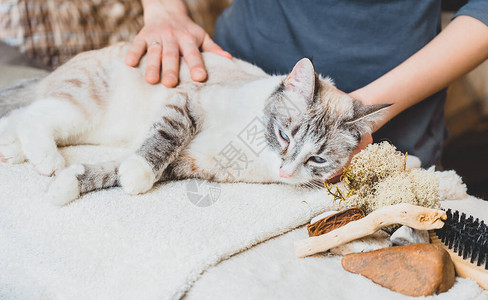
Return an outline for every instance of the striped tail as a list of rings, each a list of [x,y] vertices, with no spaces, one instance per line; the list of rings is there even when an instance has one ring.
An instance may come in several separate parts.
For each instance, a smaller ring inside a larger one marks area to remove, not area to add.
[[[0,118],[6,115],[11,111],[18,108],[26,106],[32,103],[36,98],[35,88],[40,80],[46,76],[44,75],[36,77],[22,80],[13,86],[5,89],[0,90]]]
[[[49,200],[54,204],[61,206],[66,204],[78,198],[81,194],[96,190],[119,186],[120,186],[119,179],[118,169],[120,165],[120,161],[113,161],[92,165],[88,164],[80,165],[73,165],[61,171],[50,185],[48,191]]]

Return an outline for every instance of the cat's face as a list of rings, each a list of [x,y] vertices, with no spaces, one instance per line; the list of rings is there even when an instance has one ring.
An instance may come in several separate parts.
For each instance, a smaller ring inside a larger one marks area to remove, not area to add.
[[[380,105],[366,106],[335,88],[331,80],[322,78],[314,72],[312,63],[307,59],[303,59],[295,65],[293,70],[268,100],[265,113],[267,120],[266,138],[269,146],[281,161],[279,169],[272,171],[280,181],[291,184],[300,184],[311,185],[312,182],[325,180],[345,166],[353,150],[358,146],[361,136],[371,131],[372,122],[381,117],[381,111],[389,105]]]

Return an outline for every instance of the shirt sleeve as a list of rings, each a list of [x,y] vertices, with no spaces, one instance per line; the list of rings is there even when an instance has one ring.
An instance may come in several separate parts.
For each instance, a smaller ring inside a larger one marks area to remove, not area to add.
[[[482,22],[486,25],[488,26],[488,1],[486,0],[471,0],[460,9],[459,10],[454,16],[453,19],[459,16],[464,15],[470,16]]]

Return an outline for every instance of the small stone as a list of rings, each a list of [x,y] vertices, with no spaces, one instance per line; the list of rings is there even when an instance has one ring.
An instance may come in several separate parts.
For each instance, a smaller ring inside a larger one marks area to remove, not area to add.
[[[448,290],[453,286],[455,278],[454,266],[448,252],[439,246],[425,243],[402,246],[391,247],[364,253],[355,253],[344,256],[342,260],[342,265],[347,271],[360,274],[370,279],[377,284],[408,296],[427,296],[435,293],[439,294]]]
[[[337,255],[344,255],[352,253],[366,252],[384,248],[393,246],[389,238],[389,234],[381,230],[380,230],[375,233],[371,235],[355,240],[337,247],[330,249],[330,253]]]
[[[429,243],[429,238],[428,231],[424,230],[418,230],[407,226],[403,226],[398,229],[391,235],[390,239],[393,245],[396,245],[400,246],[419,243]]]

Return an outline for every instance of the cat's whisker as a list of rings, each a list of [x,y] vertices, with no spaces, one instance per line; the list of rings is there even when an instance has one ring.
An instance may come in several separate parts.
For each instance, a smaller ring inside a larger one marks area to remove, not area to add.
[[[320,183],[316,181],[308,181],[303,183],[298,186],[299,187],[303,189],[318,189],[323,188],[323,185]]]
[[[322,188],[324,187],[322,182],[320,180],[320,182],[315,180],[313,181],[311,181],[310,184],[312,187],[317,188]]]

